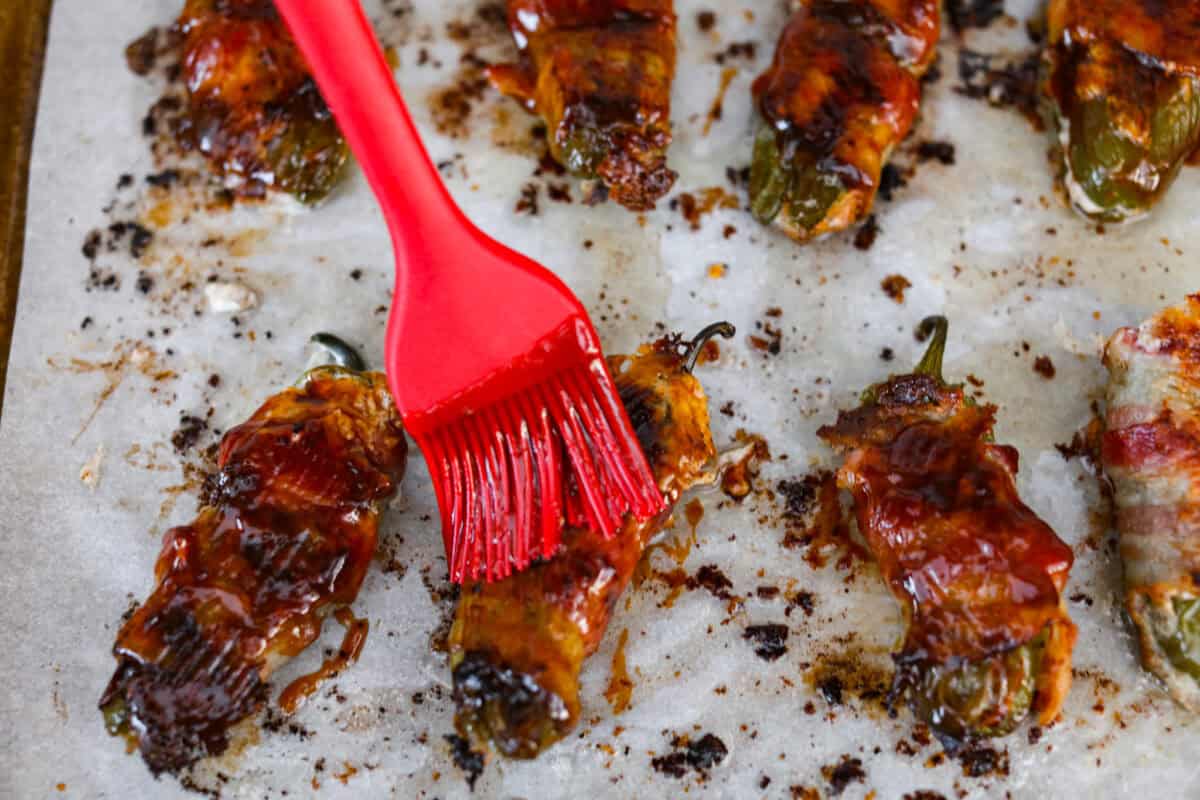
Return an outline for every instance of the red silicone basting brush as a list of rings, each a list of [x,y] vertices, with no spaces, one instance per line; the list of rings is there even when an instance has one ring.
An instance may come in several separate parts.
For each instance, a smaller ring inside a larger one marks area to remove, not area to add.
[[[407,428],[426,457],[438,497],[451,578],[458,582],[471,578],[499,579],[556,550],[564,523],[583,525],[612,537],[627,512],[644,519],[662,511],[664,504],[604,361],[597,335],[581,303],[553,273],[483,234],[458,209],[429,160],[358,0],[275,0],[310,66],[316,81],[382,206],[395,250],[396,282],[386,339],[386,368],[391,390]]]

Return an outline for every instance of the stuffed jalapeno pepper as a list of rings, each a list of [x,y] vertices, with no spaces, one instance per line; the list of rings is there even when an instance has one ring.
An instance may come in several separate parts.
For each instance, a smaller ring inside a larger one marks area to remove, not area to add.
[[[330,366],[310,370],[298,386],[275,394],[244,423],[227,432],[220,443],[219,470],[207,484],[201,509],[193,522],[167,531],[155,569],[155,588],[120,629],[113,651],[118,666],[99,703],[109,732],[129,739],[154,773],[179,771],[200,758],[224,751],[231,726],[257,712],[266,701],[268,676],[285,661],[301,652],[319,636],[326,614],[353,603],[375,550],[379,506],[396,491],[407,460],[404,434],[383,375]]]
[[[770,68],[756,79],[752,89],[758,120],[750,173],[751,212],[763,224],[775,224],[798,242],[846,228],[865,217],[873,204],[883,168],[895,146],[907,135],[917,114],[921,95],[920,78],[933,61],[940,30],[940,3],[935,0],[803,0],[784,28]]]
[[[271,187],[287,192],[306,204],[321,200],[333,187],[349,155],[337,125],[310,76],[308,67],[270,0],[188,0],[176,26],[183,40],[182,71],[188,95],[188,110],[179,123],[178,137],[183,147],[198,150],[239,195],[256,195]]]
[[[1120,329],[1108,341],[1103,358],[1110,374],[1107,395],[1106,428],[1102,442],[1102,460],[1114,492],[1128,612],[1137,630],[1143,665],[1163,681],[1174,698],[1190,710],[1200,712],[1200,295],[1191,295],[1184,304],[1163,311],[1140,326]]]
[[[666,152],[671,140],[670,96],[676,61],[676,19],[671,0],[507,0],[508,22],[522,57],[518,64],[491,66],[487,75],[494,86],[545,119],[550,155],[577,176],[599,178],[615,201],[632,210],[648,210],[670,189],[677,175],[666,166]]]
[[[912,374],[893,376],[865,391],[861,407],[840,413],[836,424],[821,428],[818,435],[846,457],[838,473],[838,485],[852,493],[858,527],[891,591],[901,604],[907,625],[893,680],[893,699],[906,698],[914,712],[950,746],[973,738],[1008,734],[1032,711],[1043,725],[1056,718],[1069,687],[1075,628],[1063,608],[1062,591],[1074,558],[1070,549],[1016,494],[1017,451],[994,443],[992,435],[996,407],[968,400],[961,385],[946,384],[940,374],[946,331],[945,318],[932,318],[934,331],[928,353]]]
[[[578,524],[565,532],[557,554],[496,583],[476,582],[464,585],[449,639],[459,733],[479,743],[489,742],[506,757],[531,758],[570,732],[580,714],[579,677],[583,661],[596,650],[606,630],[615,605],[651,539],[663,529],[681,492],[710,477],[715,457],[705,393],[690,371],[704,342],[715,333],[732,335],[732,327],[720,322],[700,333],[682,354],[678,339],[663,339],[630,357],[615,357],[609,361],[619,392],[669,507],[657,518],[641,522],[632,520],[611,540]]]

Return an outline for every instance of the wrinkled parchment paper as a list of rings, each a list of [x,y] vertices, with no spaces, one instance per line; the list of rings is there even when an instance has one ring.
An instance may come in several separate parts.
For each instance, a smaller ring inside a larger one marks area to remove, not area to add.
[[[735,608],[702,589],[685,591],[667,608],[668,587],[650,578],[621,602],[602,648],[585,666],[579,731],[531,763],[490,760],[474,789],[479,797],[791,797],[810,787],[825,796],[896,798],[923,788],[950,797],[1200,797],[1200,730],[1140,669],[1120,607],[1119,570],[1096,484],[1079,459],[1066,460],[1055,448],[1088,422],[1105,376],[1095,354],[1098,339],[1195,289],[1200,171],[1186,170],[1150,221],[1101,234],[1063,208],[1053,191],[1045,137],[1017,115],[958,95],[956,38],[944,36],[941,79],[926,89],[922,123],[913,140],[947,140],[956,147],[954,164],[925,163],[878,213],[879,239],[863,252],[845,234],[804,248],[760,227],[739,209],[717,209],[694,229],[665,202],[642,220],[612,204],[586,208],[577,182],[533,173],[541,149],[528,134],[533,119],[489,90],[468,97],[467,131],[452,139],[435,128],[428,99],[452,85],[465,50],[491,62],[513,55],[505,34],[479,20],[469,0],[370,6],[430,151],[467,214],[493,235],[557,270],[588,305],[610,352],[624,352],[666,328],[689,333],[718,318],[733,321],[740,333],[700,375],[711,397],[715,439],[725,447],[739,427],[766,435],[775,459],[762,468],[761,489],[834,465],[814,434],[867,385],[920,357],[911,329],[926,314],[943,311],[952,319],[947,376],[978,376],[985,396],[1000,406],[998,437],[1021,450],[1021,494],[1076,550],[1068,610],[1079,627],[1075,683],[1060,724],[1031,733],[1028,722],[971,770],[915,737],[907,709],[893,719],[849,684],[838,699],[813,687],[825,665],[852,658],[888,674],[900,617],[871,565],[810,567],[803,550],[784,548],[775,510],[762,492],[739,506],[709,491],[684,570],[718,564],[744,602]],[[392,260],[381,217],[357,168],[322,208],[307,210],[280,199],[227,211],[166,209],[142,177],[153,170],[140,120],[162,87],[127,71],[121,49],[150,26],[169,24],[179,2],[55,2],[31,175],[26,256],[0,442],[0,795],[15,797],[168,797],[188,794],[174,778],[153,779],[137,756],[106,735],[95,704],[113,669],[110,648],[123,611],[149,591],[161,533],[194,512],[196,454],[301,370],[307,335],[329,329],[360,345],[379,364]],[[380,557],[355,606],[372,624],[363,657],[274,730],[245,733],[228,755],[197,767],[189,785],[228,797],[329,796],[466,797],[470,790],[443,737],[453,731],[448,668],[429,640],[448,610],[433,495],[422,463],[415,457],[399,499],[385,516]],[[749,82],[766,65],[785,14],[779,4],[679,0],[680,64],[674,92],[676,195],[728,184],[725,169],[749,163]],[[80,246],[89,230],[130,218],[154,221],[154,238],[139,262],[124,243],[95,261],[121,288],[92,288]],[[729,751],[722,763],[674,777],[651,768],[677,735],[719,737]],[[237,313],[213,311],[198,287],[213,276],[254,289],[260,306]],[[631,708],[616,716],[604,695],[620,630],[633,687]],[[988,51],[1029,47],[1022,27],[1002,21],[966,35],[969,46]],[[771,663],[757,657],[743,630],[768,622],[788,625],[787,653]],[[779,354],[764,354],[747,342],[767,322],[781,333]],[[703,132],[724,69],[734,70],[719,119]],[[280,674],[277,687],[320,663],[316,646]],[[513,213],[525,183],[538,186],[538,215]],[[912,283],[900,304],[879,288],[884,277],[899,274]],[[785,612],[785,593],[812,592],[813,613]],[[573,203],[552,202],[547,184],[567,183]],[[747,40],[757,49],[718,62],[713,56]],[[1053,361],[1053,380],[1033,370],[1038,355]],[[701,31],[696,13],[716,11],[713,30]],[[661,572],[675,565],[661,550],[650,557]],[[334,646],[341,631],[330,623],[321,646]],[[1008,11],[1020,18],[1033,4],[1010,1]],[[779,597],[758,597],[758,586],[781,588]],[[673,538],[690,534],[681,514]],[[124,172],[136,185],[113,189]]]

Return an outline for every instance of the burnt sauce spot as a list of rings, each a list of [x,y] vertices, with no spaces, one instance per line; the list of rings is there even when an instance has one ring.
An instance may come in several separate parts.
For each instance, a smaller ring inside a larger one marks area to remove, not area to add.
[[[888,713],[888,697],[891,686],[891,676],[883,665],[860,649],[851,649],[843,652],[820,655],[805,675],[805,682],[821,695],[830,706],[838,706],[853,700],[863,708],[882,714]]]
[[[755,654],[766,661],[775,661],[787,652],[786,641],[790,632],[785,624],[765,624],[748,626],[743,633],[743,639],[752,644]]]
[[[714,564],[701,566],[695,576],[689,582],[689,588],[704,588],[719,599],[729,600],[733,597],[731,591],[733,584],[720,568]]]

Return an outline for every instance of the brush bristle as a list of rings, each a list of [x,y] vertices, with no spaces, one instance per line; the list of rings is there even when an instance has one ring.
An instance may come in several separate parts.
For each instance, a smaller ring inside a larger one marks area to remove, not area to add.
[[[570,368],[525,391],[415,438],[428,462],[442,515],[444,540],[452,581],[502,579],[557,551],[564,525],[583,526],[609,537],[615,535],[627,513],[644,520],[662,511],[664,503],[608,372],[602,366]]]

